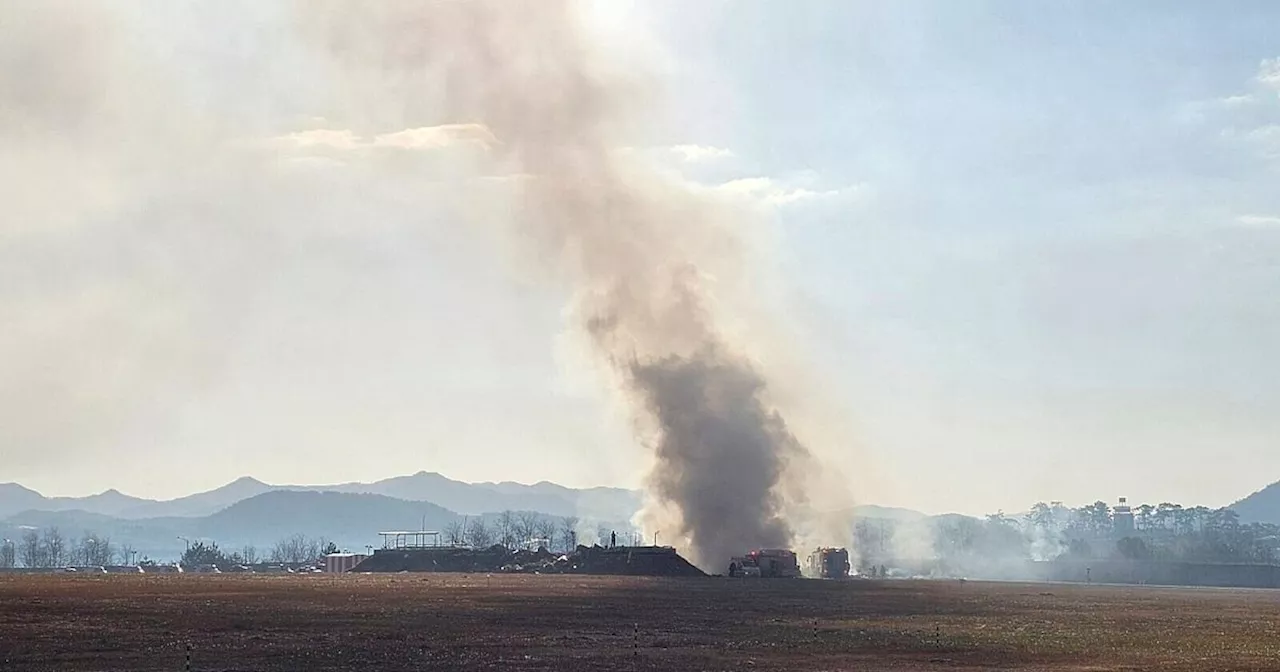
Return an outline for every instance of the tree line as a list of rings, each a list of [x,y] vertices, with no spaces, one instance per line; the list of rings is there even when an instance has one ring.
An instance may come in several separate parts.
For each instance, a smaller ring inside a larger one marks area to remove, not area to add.
[[[450,545],[486,548],[496,544],[512,550],[544,548],[568,553],[579,544],[579,518],[549,516],[535,512],[507,510],[495,515],[456,518],[442,529],[442,541]],[[147,565],[156,564],[149,557],[138,557],[136,549],[129,544],[114,542],[109,535],[86,531],[78,538],[66,538],[56,526],[41,530],[29,529],[17,540],[0,540],[0,568],[53,568],[71,566]],[[316,561],[322,556],[339,550],[336,544],[325,538],[295,534],[284,538],[267,548],[246,545],[235,548],[222,548],[216,541],[204,540],[189,542],[179,561],[184,566],[215,565],[250,565],[265,562],[299,564]],[[606,544],[612,530],[605,525],[595,530],[596,539]]]
[[[218,565],[251,565],[266,562],[285,564],[301,564],[315,562],[325,555],[340,551],[335,543],[322,537],[311,538],[301,534],[295,534],[279,540],[272,548],[261,550],[252,545],[246,545],[234,550],[225,550],[219,547],[216,541],[197,541],[189,545],[181,557],[180,564],[184,566]]]
[[[554,517],[527,511],[515,512],[506,510],[487,520],[483,517],[466,517],[452,521],[443,529],[443,539],[448,545],[482,548],[498,545],[508,549],[522,549],[535,550],[539,548],[568,552],[578,545],[577,529],[580,521],[577,517]]]
[[[980,566],[993,560],[1014,561],[1070,559],[1132,559],[1197,562],[1280,563],[1280,526],[1268,523],[1243,523],[1230,508],[1185,507],[1176,503],[1144,504],[1132,508],[1132,526],[1117,522],[1115,511],[1103,501],[1077,507],[1067,507],[1060,502],[1038,503],[1022,516],[1009,516],[1000,511],[980,519],[962,516],[938,517],[926,523],[880,520],[861,520],[854,526],[854,543],[865,563],[891,562],[896,559],[936,560],[946,566]]]
[[[123,543],[117,544],[107,535],[86,531],[78,538],[66,538],[56,526],[42,530],[29,529],[17,540],[5,540],[0,547],[0,568],[48,568],[80,565],[85,566],[127,565],[137,563],[137,552],[131,545]]]
[[[1104,502],[1099,501],[1079,508],[1068,508],[1057,502],[1036,504],[1025,518],[1033,528],[1046,534],[1059,535],[1065,543],[1064,555],[1087,557],[1115,557],[1205,562],[1275,563],[1280,561],[1280,526],[1262,522],[1242,523],[1235,511],[1227,507],[1212,509],[1203,506],[1185,507],[1177,503],[1142,504],[1131,509],[1133,529],[1117,530],[1115,511]]]
[[[77,538],[66,538],[56,526],[41,530],[29,529],[17,540],[0,540],[0,569],[25,568],[42,569],[72,566],[153,565],[157,563],[145,556],[139,557],[137,550],[129,543],[115,543],[108,535],[87,531]],[[282,539],[270,548],[260,549],[252,545],[246,545],[234,550],[222,550],[216,542],[200,540],[189,544],[179,560],[182,566],[255,564],[263,562],[298,564],[316,561],[325,554],[339,551],[336,544],[322,537],[314,538],[296,534]]]

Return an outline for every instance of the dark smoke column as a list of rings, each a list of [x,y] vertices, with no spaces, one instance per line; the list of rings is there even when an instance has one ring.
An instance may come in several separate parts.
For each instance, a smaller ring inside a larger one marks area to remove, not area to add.
[[[647,408],[661,428],[660,438],[654,447],[659,461],[648,481],[655,496],[678,507],[681,529],[690,544],[690,555],[704,568],[723,571],[729,557],[748,548],[790,546],[794,533],[782,515],[782,501],[776,489],[784,475],[787,459],[804,457],[805,451],[788,432],[782,417],[767,408],[760,398],[764,383],[743,361],[722,357],[712,346],[690,358],[675,356],[634,364],[630,373],[635,392],[647,401]]]
[[[416,93],[442,93],[443,121],[483,123],[493,135],[493,160],[517,175],[521,196],[513,230],[552,278],[570,286],[575,294],[573,313],[600,356],[614,368],[619,387],[635,415],[639,438],[657,458],[646,485],[654,504],[650,517],[701,568],[723,572],[731,555],[755,547],[787,547],[796,535],[784,514],[797,489],[787,487],[789,466],[811,459],[767,400],[767,383],[720,325],[715,298],[706,288],[709,273],[720,290],[744,276],[732,213],[718,202],[665,179],[649,167],[621,160],[619,130],[649,109],[642,86],[610,73],[583,35],[572,3],[553,0],[495,0],[466,2],[308,2],[301,4],[304,25],[357,73],[378,73],[414,104]]]

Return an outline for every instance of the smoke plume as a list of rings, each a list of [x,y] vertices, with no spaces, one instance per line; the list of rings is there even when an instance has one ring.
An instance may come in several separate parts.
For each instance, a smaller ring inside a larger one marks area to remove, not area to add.
[[[582,33],[574,4],[562,0],[405,3],[304,3],[308,34],[321,40],[347,69],[383,72],[381,84],[398,90],[407,109],[433,101],[451,117],[442,121],[482,123],[493,136],[495,159],[520,176],[516,234],[529,242],[542,267],[570,286],[576,295],[572,313],[600,357],[610,365],[655,461],[647,483],[654,502],[644,522],[681,546],[701,567],[720,571],[733,553],[756,547],[788,547],[797,539],[791,517],[803,504],[803,488],[789,482],[812,459],[769,400],[769,384],[740,343],[732,342],[722,324],[722,309],[708,286],[735,282],[745,271],[731,215],[724,207],[619,156],[619,133],[649,111],[643,82],[609,73]]]

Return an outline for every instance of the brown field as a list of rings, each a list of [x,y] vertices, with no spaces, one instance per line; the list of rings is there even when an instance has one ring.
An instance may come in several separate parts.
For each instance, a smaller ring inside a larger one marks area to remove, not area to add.
[[[192,670],[293,670],[693,670],[1280,670],[1280,592],[1261,591],[906,581],[863,582],[431,574],[294,576],[81,576],[0,574],[0,670],[182,670],[188,642],[192,647]]]

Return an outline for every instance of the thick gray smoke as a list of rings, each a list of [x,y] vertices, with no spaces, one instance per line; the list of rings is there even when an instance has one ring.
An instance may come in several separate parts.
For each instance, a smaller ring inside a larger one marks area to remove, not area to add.
[[[397,88],[407,109],[434,102],[452,116],[441,121],[483,123],[492,134],[497,154],[521,179],[517,234],[530,240],[539,261],[578,294],[574,312],[601,357],[611,364],[656,460],[649,478],[650,494],[657,500],[647,524],[660,527],[668,541],[678,531],[678,542],[704,568],[721,570],[731,554],[753,547],[790,546],[797,534],[787,515],[801,489],[786,483],[810,457],[769,401],[768,383],[720,325],[715,298],[707,289],[709,273],[722,285],[744,271],[730,220],[724,208],[619,157],[618,134],[651,109],[636,82],[607,74],[582,34],[573,5],[562,0],[405,3],[306,2],[303,7],[311,37],[320,39],[358,81],[369,82],[371,73],[382,73],[381,85]]]
[[[756,547],[788,547],[793,541],[794,531],[783,516],[783,502],[776,488],[784,477],[787,459],[805,456],[804,448],[789,433],[782,418],[761,400],[765,382],[740,359],[722,357],[713,346],[689,357],[674,356],[647,362],[636,362],[630,371],[635,392],[645,398],[662,431],[655,447],[658,461],[650,483],[660,498],[678,505],[681,528],[691,543],[695,557],[704,562],[722,559],[747,543]]]
[[[790,429],[776,408],[795,392],[767,376],[741,326],[754,289],[737,210],[661,174],[623,150],[659,107],[652,82],[597,50],[580,24],[576,6],[564,0],[230,2],[173,9],[143,0],[0,2],[0,280],[0,438],[6,462],[35,472],[51,460],[148,438],[162,445],[161,427],[218,380],[233,357],[253,357],[233,349],[269,278],[315,252],[363,269],[347,233],[358,229],[415,230],[417,207],[436,207],[424,220],[469,199],[473,226],[512,222],[491,240],[512,242],[533,269],[570,290],[572,330],[586,340],[632,414],[639,439],[654,458],[644,525],[709,569],[722,571],[729,555],[754,546],[788,546],[810,533],[805,501],[816,467],[794,432],[804,419],[792,412]],[[369,161],[330,180],[325,166],[360,155]],[[415,201],[397,194],[413,178]],[[416,179],[446,175],[429,188]],[[288,154],[305,145],[315,155]]]

